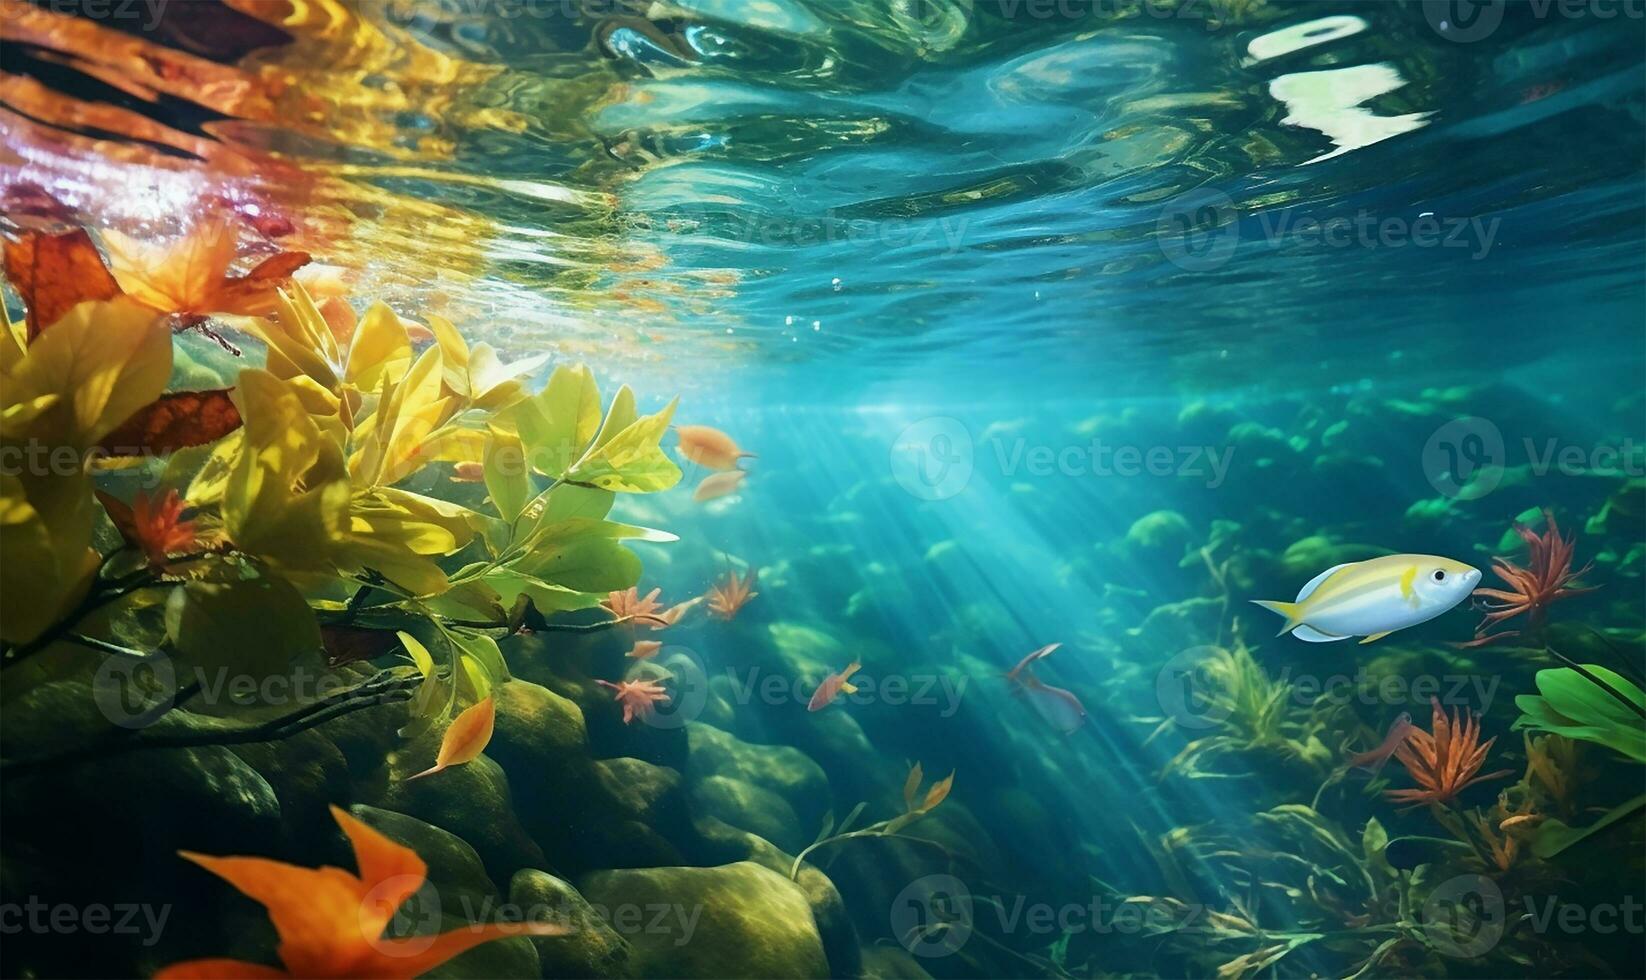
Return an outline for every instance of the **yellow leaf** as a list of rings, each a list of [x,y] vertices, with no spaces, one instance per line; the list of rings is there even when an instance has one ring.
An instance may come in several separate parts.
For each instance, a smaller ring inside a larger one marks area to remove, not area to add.
[[[384,376],[396,381],[403,377],[412,362],[411,344],[402,321],[387,305],[379,302],[372,305],[359,321],[352,339],[345,372],[345,380],[363,389],[370,390],[377,388]]]
[[[89,478],[83,476],[29,481],[45,507],[38,507],[30,500],[24,482],[18,477],[0,472],[0,534],[4,541],[4,560],[0,562],[0,638],[12,644],[31,641],[79,600],[89,585],[97,564],[97,553],[90,548],[95,510]]]
[[[329,391],[337,391],[340,356],[332,330],[301,283],[293,282],[288,290],[280,290],[277,303],[278,319],[259,319],[248,322],[245,327],[268,345],[267,370],[285,381],[304,374]]]
[[[661,412],[637,419],[590,453],[567,472],[566,479],[613,491],[638,493],[664,490],[678,482],[682,475],[678,467],[661,449],[659,444],[677,405],[672,400]]]
[[[506,415],[519,435],[534,469],[550,477],[559,478],[582,457],[600,430],[601,416],[598,389],[588,367],[562,365],[556,369],[543,391],[514,405]]]
[[[225,531],[238,548],[286,569],[318,571],[330,568],[331,556],[346,532],[350,491],[338,446],[323,437],[292,388],[268,372],[249,368],[242,372],[234,396],[245,421],[242,451],[224,486],[221,508]]]
[[[49,330],[39,335],[11,373],[4,397],[9,405],[49,395],[59,396],[57,402],[41,411],[29,430],[30,436],[52,444],[86,449],[162,394],[170,376],[172,361],[171,331],[167,324],[141,305],[123,299],[78,304]]]

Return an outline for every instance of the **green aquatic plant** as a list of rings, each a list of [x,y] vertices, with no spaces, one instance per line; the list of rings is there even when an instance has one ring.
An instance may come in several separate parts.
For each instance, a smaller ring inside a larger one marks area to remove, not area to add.
[[[1196,714],[1216,730],[1190,741],[1165,766],[1161,775],[1177,773],[1193,778],[1226,777],[1231,774],[1214,768],[1216,761],[1231,755],[1262,754],[1299,764],[1312,771],[1323,771],[1330,764],[1331,752],[1318,736],[1325,726],[1321,716],[1313,707],[1298,704],[1295,689],[1285,681],[1271,679],[1244,643],[1237,640],[1233,646],[1210,648],[1208,656],[1198,665],[1195,690],[1202,703]],[[1150,739],[1179,724],[1177,719],[1167,718],[1157,728]]]
[[[1521,713],[1513,728],[1539,730],[1605,746],[1637,762],[1646,762],[1646,694],[1634,683],[1605,667],[1590,664],[1582,666],[1588,676],[1570,668],[1552,668],[1538,671],[1535,678],[1538,694],[1517,695],[1515,702]]]
[[[923,769],[917,761],[912,767],[905,780],[903,791],[904,812],[898,816],[855,830],[849,829],[866,807],[866,802],[858,803],[836,827],[831,814],[827,815],[816,839],[796,856],[789,875],[791,880],[798,881],[802,866],[808,856],[821,848],[852,839],[896,836],[904,828],[928,814],[947,798],[953,786],[954,773],[936,782],[922,795]]]
[[[510,677],[496,638],[521,629],[555,629],[554,614],[593,607],[639,580],[640,562],[625,541],[673,541],[673,535],[608,520],[616,494],[666,490],[682,475],[659,446],[675,407],[644,415],[626,385],[605,404],[588,368],[562,364],[535,394],[525,381],[546,358],[505,365],[487,344],[469,346],[449,322],[428,317],[434,343],[416,352],[406,322],[380,302],[358,317],[338,295],[321,304],[285,276],[257,282],[271,314],[234,321],[267,347],[264,366],[241,369],[232,387],[213,391],[167,391],[175,345],[172,324],[154,308],[123,295],[84,232],[31,237],[26,257],[8,245],[7,273],[31,307],[25,323],[0,325],[0,442],[8,452],[43,446],[69,449],[82,466],[33,468],[0,479],[8,555],[0,588],[0,662],[11,685],[94,668],[80,659],[84,651],[136,661],[165,659],[198,676],[214,671],[261,679],[322,655],[334,663],[404,647],[419,669],[410,735],[431,727]],[[406,486],[432,468],[467,467],[480,473],[488,498],[472,507]],[[345,700],[245,731],[286,733],[370,703]],[[122,501],[109,470],[145,476],[167,489]],[[224,287],[191,299],[190,316],[214,311],[194,306],[243,299],[244,289]],[[405,679],[395,674],[392,700],[407,697]],[[177,705],[199,690],[198,683],[178,690]]]

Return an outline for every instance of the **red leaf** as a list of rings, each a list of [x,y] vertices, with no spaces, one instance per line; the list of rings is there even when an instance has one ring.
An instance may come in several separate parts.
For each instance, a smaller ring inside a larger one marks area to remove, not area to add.
[[[210,443],[232,432],[241,425],[241,416],[229,396],[230,388],[166,394],[137,412],[103,439],[98,447],[113,456],[163,455],[184,448]]]
[[[123,293],[84,229],[57,235],[47,235],[28,230],[17,242],[8,242],[5,247],[4,262],[6,275],[28,306],[27,330],[30,341],[82,301],[111,299]]]

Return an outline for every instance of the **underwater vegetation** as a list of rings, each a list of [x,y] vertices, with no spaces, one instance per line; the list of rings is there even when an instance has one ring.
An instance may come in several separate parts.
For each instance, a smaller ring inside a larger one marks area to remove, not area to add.
[[[1641,19],[1605,4],[1321,4],[1264,0],[611,0],[202,0],[186,3],[0,0],[0,964],[1,977],[996,978],[1631,977],[1646,965],[1646,462],[1642,452]],[[1461,248],[1410,240],[1426,223],[1486,236]],[[1363,219],[1404,239],[1333,240]]]

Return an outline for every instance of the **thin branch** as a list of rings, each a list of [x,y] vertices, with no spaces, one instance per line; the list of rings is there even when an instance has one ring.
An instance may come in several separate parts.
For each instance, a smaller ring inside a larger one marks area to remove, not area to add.
[[[8,777],[46,767],[58,767],[142,750],[229,745],[282,740],[349,713],[379,705],[411,700],[422,681],[420,676],[385,672],[357,685],[257,724],[200,731],[157,733],[139,730],[140,726],[153,722],[199,690],[198,682],[179,690],[176,696],[157,706],[152,718],[139,717],[134,725],[91,745],[59,754],[5,763],[0,768]]]

